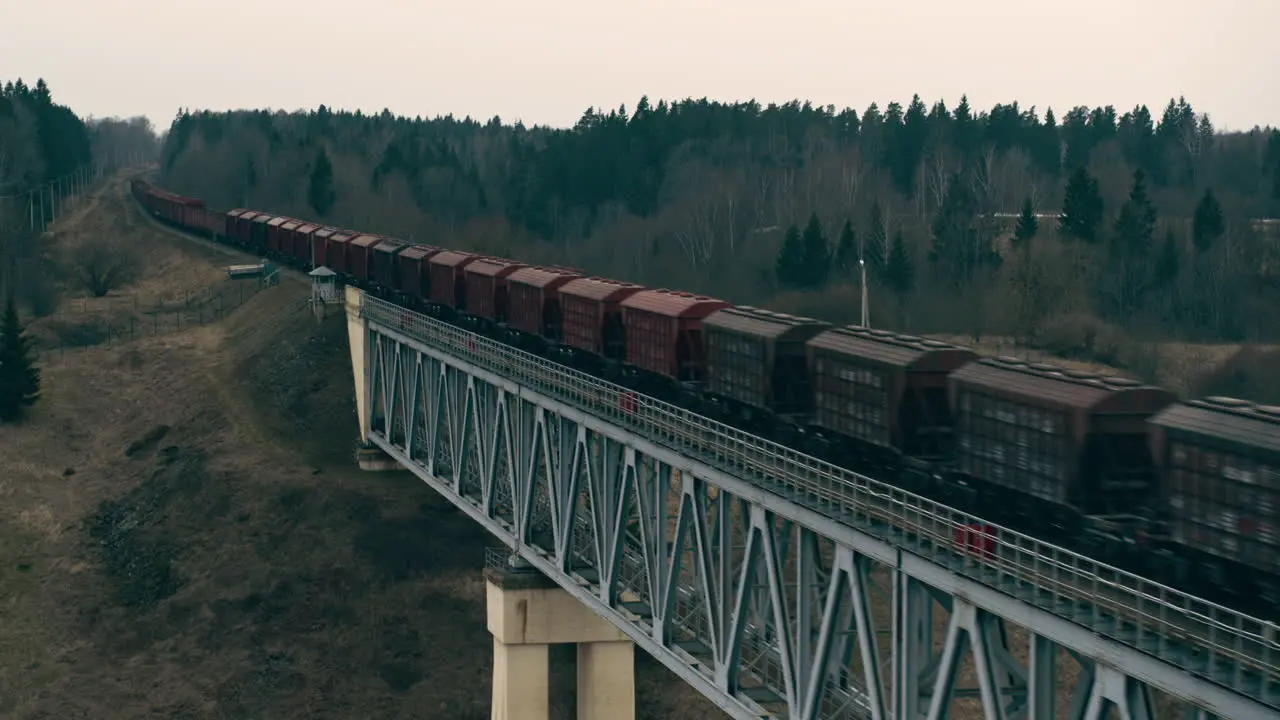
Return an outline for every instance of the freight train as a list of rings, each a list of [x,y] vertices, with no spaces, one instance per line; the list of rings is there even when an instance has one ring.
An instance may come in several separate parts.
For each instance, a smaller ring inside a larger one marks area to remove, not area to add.
[[[323,265],[374,295],[676,404],[881,480],[1192,593],[1273,619],[1280,609],[1280,409],[1217,396],[1182,403],[1172,392],[1125,378],[1106,376],[1004,357],[988,359],[960,346],[883,330],[843,327],[692,294],[594,277],[572,268],[534,266],[246,209],[222,212],[135,179],[131,191],[158,220],[303,270]]]

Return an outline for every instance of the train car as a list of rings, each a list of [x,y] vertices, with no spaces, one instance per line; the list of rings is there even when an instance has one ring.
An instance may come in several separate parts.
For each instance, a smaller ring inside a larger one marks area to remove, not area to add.
[[[291,221],[291,218],[284,216],[276,216],[267,221],[266,240],[268,251],[273,255],[277,257],[282,257],[287,254],[284,243],[281,228],[287,223]]]
[[[956,370],[949,377],[950,404],[955,421],[955,470],[976,490],[987,519],[1038,528],[1073,540],[1080,532],[1150,515],[1159,502],[1158,476],[1148,443],[1147,420],[1177,400],[1174,393],[1127,378],[1104,376],[1009,358],[984,358]]]
[[[581,278],[582,274],[565,269],[544,267],[524,267],[513,272],[507,279],[509,308],[508,312],[509,340],[526,349],[538,351],[545,349],[547,343],[559,343],[563,338],[563,315],[560,299],[560,289],[568,283]]]
[[[341,276],[350,276],[347,264],[347,246],[356,236],[354,232],[338,229],[328,236],[326,254],[327,266]]]
[[[491,257],[481,257],[463,266],[463,278],[466,285],[466,313],[477,320],[481,326],[491,329],[506,322],[508,314],[508,277],[515,272],[528,266],[522,263]]]
[[[235,218],[235,237],[239,240],[239,244],[246,249],[252,246],[251,228],[253,219],[259,214],[259,210],[245,209]]]
[[[295,233],[298,227],[302,226],[304,222],[300,220],[289,218],[279,228],[279,251],[282,257],[288,261],[297,261],[297,256],[295,249]]]
[[[366,234],[362,234],[354,237],[346,244],[344,268],[346,273],[351,277],[362,282],[373,282],[371,273],[374,263],[373,255],[374,249],[383,239],[378,236]]]
[[[437,307],[437,311],[451,316],[453,313],[466,311],[467,307],[466,285],[464,275],[464,267],[480,258],[476,255],[466,252],[446,250],[432,255],[427,260],[430,280],[428,300]]]
[[[590,371],[597,371],[607,367],[612,369],[626,358],[626,335],[622,320],[621,302],[644,289],[639,285],[597,277],[587,277],[573,280],[560,287],[562,316],[563,343],[552,352],[573,366]]]
[[[266,213],[260,213],[253,217],[249,224],[250,238],[250,246],[254,251],[260,255],[266,255],[269,250],[268,239],[268,224],[276,216]]]
[[[953,423],[948,401],[947,375],[979,357],[971,350],[939,341],[853,326],[830,328],[806,342],[806,364],[814,392],[813,451],[820,456],[859,471],[896,473],[905,458],[946,458]],[[936,492],[939,479],[929,473],[911,477],[909,490]]]
[[[1161,474],[1168,538],[1189,561],[1179,570],[1179,587],[1193,587],[1197,581],[1207,587],[1220,588],[1234,596],[1234,604],[1248,602],[1261,607],[1280,605],[1280,407],[1261,406],[1233,398],[1213,397],[1170,405],[1150,420],[1152,451]]]
[[[398,265],[400,254],[410,247],[407,243],[393,238],[383,238],[373,249],[371,260],[373,264],[369,274],[371,280],[377,287],[383,297],[390,297],[399,291],[400,275]]]
[[[331,260],[328,255],[329,241],[334,234],[340,232],[335,228],[322,226],[312,234],[312,251],[314,258],[314,267],[330,267]]]
[[[398,287],[400,297],[415,307],[421,307],[424,301],[430,297],[430,276],[428,258],[442,251],[437,247],[421,245],[410,245],[399,254],[398,261],[399,280]]]
[[[311,223],[302,222],[293,232],[292,254],[302,267],[311,269],[313,265],[314,234],[322,227]]]
[[[829,323],[747,306],[723,308],[706,317],[702,324],[705,337],[707,389],[710,394],[709,400],[722,417],[730,418],[751,428],[763,429],[763,423],[781,420],[793,422],[800,416],[807,416],[812,412],[813,394],[806,365],[806,342],[830,327]]]
[[[659,393],[668,379],[687,389],[699,387],[706,380],[705,347],[702,334],[702,322],[709,314],[730,306],[727,302],[709,297],[664,289],[639,291],[621,302],[623,326],[626,334],[626,351],[627,373]]]

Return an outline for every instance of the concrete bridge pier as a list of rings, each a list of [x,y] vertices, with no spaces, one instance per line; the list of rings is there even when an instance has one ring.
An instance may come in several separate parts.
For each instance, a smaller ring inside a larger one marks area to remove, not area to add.
[[[577,644],[577,717],[581,720],[635,720],[634,645],[627,636],[538,571],[501,568],[485,568],[488,628],[494,639],[494,651],[491,720],[549,720],[549,645],[568,643]]]
[[[360,315],[361,295],[359,288],[349,286],[345,288],[344,302],[347,318],[348,337],[354,381],[360,437],[360,445],[356,454],[358,466],[365,471],[386,471],[399,469],[398,463],[368,441],[370,422],[368,403],[369,393],[366,385],[368,378],[366,371],[369,349],[366,345],[367,331],[367,321]]]

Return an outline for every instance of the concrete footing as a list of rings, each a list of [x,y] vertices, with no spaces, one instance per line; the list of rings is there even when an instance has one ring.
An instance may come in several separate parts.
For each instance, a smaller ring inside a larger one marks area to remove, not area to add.
[[[398,470],[400,467],[398,463],[379,448],[373,445],[366,445],[357,449],[356,456],[358,465],[361,470],[373,472]]]
[[[575,642],[577,646],[577,717],[581,720],[635,720],[634,646],[627,636],[539,572],[489,568],[485,570],[488,628],[494,639],[492,702],[491,720],[549,720],[549,645]]]

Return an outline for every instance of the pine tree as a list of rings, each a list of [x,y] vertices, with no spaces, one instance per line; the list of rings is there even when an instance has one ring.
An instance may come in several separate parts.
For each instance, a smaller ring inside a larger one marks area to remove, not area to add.
[[[1145,176],[1141,169],[1134,173],[1129,199],[1123,205],[1115,222],[1109,244],[1110,267],[1115,285],[1112,310],[1118,317],[1127,318],[1140,308],[1152,278],[1150,265],[1157,214],[1147,194]]]
[[[1193,218],[1192,241],[1197,251],[1202,253],[1208,251],[1225,232],[1225,222],[1222,210],[1211,190],[1207,190],[1195,208]]]
[[[875,201],[872,205],[869,218],[867,232],[863,248],[863,258],[866,262],[869,274],[876,275],[882,275],[885,271],[888,252],[887,233],[882,210],[879,202]]]
[[[3,318],[0,322],[0,422],[13,422],[21,419],[25,409],[35,403],[39,397],[40,370],[35,366],[30,346],[18,318],[15,300],[11,291]]]
[[[834,261],[835,268],[841,279],[848,279],[856,270],[859,257],[859,251],[856,234],[851,221],[846,219],[839,238],[835,252]]]
[[[1030,197],[1026,197],[1013,235],[1013,246],[1024,251],[1029,249],[1031,240],[1038,234],[1038,223]]]
[[[885,281],[898,300],[900,312],[905,313],[906,301],[915,287],[915,264],[905,243],[902,232],[898,229],[895,233],[885,268]]]
[[[825,285],[830,274],[831,255],[817,215],[812,213],[802,236],[802,274],[801,281],[804,286],[811,288],[819,288]]]
[[[790,225],[786,231],[783,244],[779,251],[775,266],[776,277],[780,286],[786,288],[795,288],[802,285],[802,258],[803,254],[800,233],[796,225]]]
[[[1065,191],[1062,215],[1060,219],[1060,229],[1065,236],[1089,243],[1098,242],[1098,228],[1103,218],[1104,207],[1097,180],[1091,177],[1083,167],[1078,167],[1069,177]]]
[[[332,207],[336,199],[333,183],[333,169],[325,151],[322,147],[318,152],[313,165],[308,187],[307,197],[309,205],[319,216],[324,216]]]

